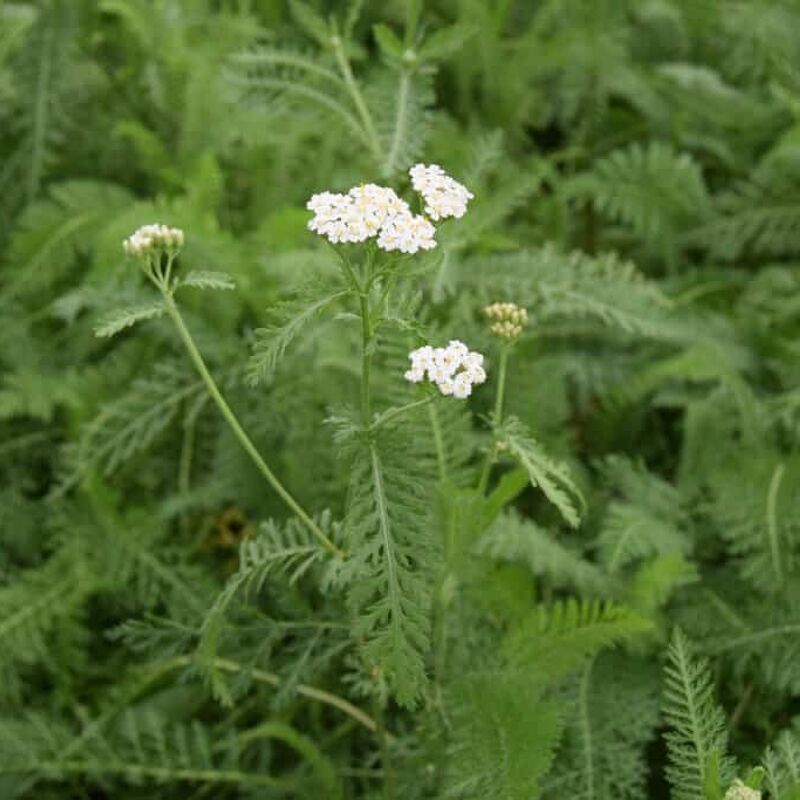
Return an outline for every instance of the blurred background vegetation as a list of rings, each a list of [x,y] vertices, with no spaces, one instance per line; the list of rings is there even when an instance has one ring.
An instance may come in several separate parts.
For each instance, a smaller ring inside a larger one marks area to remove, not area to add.
[[[186,263],[232,274],[238,291],[193,297],[186,315],[209,362],[272,464],[304,506],[341,518],[348,480],[324,424],[331,408],[355,401],[358,375],[350,337],[325,320],[304,332],[267,385],[245,389],[245,366],[252,339],[273,308],[334,270],[332,255],[306,229],[309,195],[369,181],[401,186],[413,161],[439,162],[477,196],[467,217],[443,233],[435,259],[416,285],[424,324],[481,346],[487,342],[477,310],[488,300],[510,299],[527,306],[535,325],[510,376],[509,405],[578,474],[591,511],[582,529],[552,551],[554,538],[495,541],[492,554],[507,566],[492,601],[499,609],[520,586],[538,597],[623,598],[659,630],[660,645],[629,656],[601,656],[582,684],[580,716],[569,717],[544,798],[666,798],[658,709],[662,645],[675,622],[711,657],[735,752],[750,764],[800,714],[800,491],[800,292],[800,4],[792,0],[306,0],[6,0],[0,3],[0,601],[0,796],[11,798],[267,797],[309,796],[332,784],[347,797],[379,796],[374,773],[381,761],[364,735],[291,694],[302,683],[347,692],[340,679],[350,656],[337,608],[294,586],[277,591],[229,632],[236,660],[233,709],[214,701],[191,660],[205,615],[238,563],[238,548],[266,519],[286,517],[217,417],[164,322],[108,342],[92,333],[105,308],[146,299],[146,289],[122,254],[121,241],[141,224],[160,221],[186,230]],[[402,797],[444,797],[446,776],[435,727],[394,711]],[[531,491],[515,498],[515,524],[554,533],[560,524]],[[224,746],[268,707],[274,724],[230,755]],[[593,780],[582,757],[586,719],[596,723]],[[253,684],[252,665],[270,666],[285,688]],[[317,627],[300,636],[291,625],[316,614]],[[478,393],[472,409],[487,414],[491,400]]]

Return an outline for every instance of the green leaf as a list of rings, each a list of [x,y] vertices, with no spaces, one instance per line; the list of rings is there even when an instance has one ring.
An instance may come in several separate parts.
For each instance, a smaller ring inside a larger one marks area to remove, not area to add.
[[[459,22],[449,27],[435,31],[419,49],[419,56],[421,60],[440,60],[448,58],[462,48],[468,40],[477,33],[477,29],[474,25]]]
[[[375,39],[378,44],[383,56],[389,61],[402,59],[404,51],[403,43],[389,27],[383,24],[377,24],[373,26],[373,32]]]
[[[732,779],[733,765],[727,754],[727,732],[723,712],[713,699],[713,682],[707,663],[695,659],[687,638],[676,628],[669,650],[665,669],[664,716],[671,729],[666,735],[669,757],[668,775],[674,800],[701,800],[707,796],[706,791],[718,785],[728,785]]]
[[[248,364],[247,379],[250,385],[255,385],[269,378],[273,374],[278,362],[291,342],[303,331],[316,316],[350,293],[350,288],[339,288],[329,293],[311,300],[299,300],[285,304],[278,309],[278,320],[270,327],[255,330],[256,339],[251,357]]]
[[[452,744],[447,766],[448,797],[487,800],[529,800],[540,797],[540,781],[550,767],[562,728],[561,713],[557,704],[542,697],[542,687],[524,673],[475,674],[458,681],[448,700],[448,715],[452,715]]]
[[[626,606],[609,602],[570,599],[536,607],[523,622],[508,633],[503,650],[508,663],[533,675],[542,675],[553,681],[559,680],[584,664],[586,660],[604,648],[652,633],[653,623]]]
[[[307,3],[300,0],[290,0],[289,6],[291,15],[293,19],[304,32],[324,47],[329,46],[331,33],[328,25],[324,18],[319,14]]]
[[[510,454],[516,459],[526,471],[532,485],[541,489],[547,498],[558,510],[564,519],[571,527],[576,528],[580,525],[581,510],[585,504],[582,494],[572,479],[566,466],[554,460],[547,455],[539,443],[528,434],[523,424],[516,418],[510,416],[497,430],[498,439],[505,444]]]
[[[580,551],[563,545],[553,536],[530,520],[521,518],[514,513],[507,513],[497,519],[490,529],[478,541],[475,551],[478,555],[498,560],[525,564],[534,576],[547,576],[556,587],[575,587],[590,595],[601,595],[609,590],[608,581],[603,573],[593,564],[582,557]]]
[[[345,532],[348,557],[342,569],[348,583],[348,602],[354,614],[354,636],[362,643],[362,655],[366,672],[380,676],[402,706],[412,708],[420,703],[427,685],[426,657],[430,644],[430,619],[432,572],[437,561],[428,502],[431,482],[421,479],[421,448],[408,438],[408,431],[383,429],[372,441],[364,441],[357,430],[343,428],[342,436],[351,436],[352,464]]]
[[[225,273],[213,271],[193,271],[180,279],[179,287],[188,286],[203,289],[231,290],[235,288],[235,284],[232,278]]]
[[[141,321],[159,317],[165,313],[166,309],[162,302],[155,302],[146,304],[114,310],[104,316],[94,330],[96,337],[111,337]]]

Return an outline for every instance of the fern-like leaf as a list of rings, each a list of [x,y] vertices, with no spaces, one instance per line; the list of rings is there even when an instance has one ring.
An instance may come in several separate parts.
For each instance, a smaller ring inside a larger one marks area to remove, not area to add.
[[[764,763],[766,770],[766,787],[769,791],[770,800],[798,800],[800,796],[800,738],[795,731],[784,731],[767,751],[764,757]]]
[[[204,618],[198,648],[198,654],[216,697],[227,705],[233,700],[215,663],[218,652],[220,636],[228,608],[240,592],[258,594],[269,577],[282,576],[293,586],[312,568],[323,561],[324,552],[306,526],[298,520],[292,519],[282,525],[272,521],[263,523],[257,537],[243,542],[239,554],[239,568],[231,577]],[[339,535],[329,513],[324,513],[318,521],[320,528],[335,539]]]
[[[598,653],[601,649],[651,633],[653,629],[652,623],[624,605],[598,601],[571,600],[538,606],[533,613],[508,635],[504,650],[508,662],[518,668],[526,668],[545,675],[552,680],[567,674],[583,664],[586,659]]]
[[[522,519],[515,514],[509,513],[500,517],[477,543],[475,550],[478,555],[487,556],[495,560],[521,563],[528,567],[535,576],[546,576],[557,586],[571,586],[589,594],[602,595],[609,590],[608,580],[595,565],[581,557],[580,552],[561,543],[531,520]]]
[[[242,761],[241,743],[231,736],[223,736],[199,722],[186,723],[172,722],[152,711],[136,712],[129,710],[102,731],[96,730],[82,742],[79,749],[70,748],[75,733],[69,726],[33,715],[12,722],[7,720],[0,724],[0,773],[20,775],[42,774],[56,780],[66,780],[73,776],[82,775],[93,779],[125,784],[201,784],[213,786],[235,786],[263,790],[287,787],[287,782],[260,770],[248,768]]]
[[[556,508],[567,523],[575,529],[579,526],[584,502],[582,494],[572,479],[566,466],[554,460],[546,454],[540,444],[530,436],[522,422],[510,416],[497,431],[500,441],[504,442],[510,453],[528,473],[532,485],[539,488]]]
[[[446,797],[462,800],[536,800],[540,795],[540,782],[550,765],[562,726],[560,708],[543,697],[543,686],[522,673],[501,673],[488,675],[475,675],[459,681],[451,695],[450,704],[454,737],[449,754]]]
[[[255,385],[271,376],[290,343],[300,334],[315,317],[340,300],[347,296],[350,290],[345,288],[339,288],[312,299],[305,298],[283,305],[279,310],[276,321],[271,327],[257,329],[253,353],[249,361],[247,378],[250,385]]]
[[[349,602],[355,614],[355,635],[364,639],[364,660],[369,668],[378,668],[394,691],[400,704],[411,708],[417,704],[426,685],[425,657],[429,644],[430,578],[432,548],[425,487],[418,474],[409,471],[407,460],[397,458],[401,453],[408,458],[409,447],[395,431],[383,431],[377,439],[361,441],[359,432],[351,433],[352,465],[345,533],[349,556],[346,567],[349,584]]]
[[[726,787],[732,779],[732,763],[727,754],[727,730],[723,713],[713,698],[713,683],[707,663],[696,659],[684,634],[677,628],[669,648],[665,670],[665,686],[663,704],[664,716],[671,729],[666,736],[669,754],[669,766],[667,772],[674,800],[706,800],[708,780],[718,780]],[[712,764],[717,764],[718,778],[709,772]]]
[[[102,407],[96,417],[84,427],[75,446],[67,450],[67,457],[58,492],[63,493],[80,481],[90,468],[96,468],[105,476],[110,475],[135,455],[148,448],[168,428],[184,405],[192,406],[205,402],[206,396],[203,384],[184,368],[166,362],[156,366],[153,376],[135,381],[126,394]]]
[[[192,287],[202,289],[227,290],[231,290],[235,288],[235,284],[232,278],[226,274],[221,272],[211,271],[193,270],[180,279],[179,283],[179,287]]]
[[[623,150],[618,150],[595,162],[591,172],[575,178],[567,184],[566,191],[572,197],[588,197],[599,212],[630,227],[644,242],[656,241],[664,251],[674,246],[676,234],[689,223],[706,217],[711,209],[699,166],[689,155],[676,153],[671,147],[658,142],[653,142],[645,147],[635,144]]]
[[[109,338],[141,321],[160,317],[166,310],[165,306],[160,302],[146,304],[114,310],[104,315],[95,329],[95,336]]]

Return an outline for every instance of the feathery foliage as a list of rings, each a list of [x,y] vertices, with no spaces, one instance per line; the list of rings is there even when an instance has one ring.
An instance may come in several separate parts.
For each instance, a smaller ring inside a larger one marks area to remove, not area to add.
[[[0,6],[0,798],[11,800],[312,797],[368,799],[731,800],[746,789],[766,800],[800,800],[797,697],[800,692],[800,277],[800,72],[800,8],[794,0],[608,0],[337,2],[325,0],[12,0]],[[435,244],[412,254],[393,249],[374,184],[388,187],[433,225],[396,218],[402,248]],[[325,199],[358,186],[370,201],[331,223]],[[421,193],[417,164],[438,164],[457,184],[430,178],[444,194]],[[463,351],[474,354],[451,385],[446,354]],[[512,304],[514,325],[494,325],[493,304]]]

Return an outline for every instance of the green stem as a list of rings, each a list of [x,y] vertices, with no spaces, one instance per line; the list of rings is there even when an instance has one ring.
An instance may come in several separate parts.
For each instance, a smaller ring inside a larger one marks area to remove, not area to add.
[[[360,89],[355,79],[348,59],[345,53],[342,39],[338,34],[331,37],[331,41],[336,61],[362,124],[368,145],[372,151],[374,157],[379,164],[381,158],[381,150],[380,143],[372,117],[367,107]]]
[[[381,755],[381,759],[384,776],[384,797],[388,800],[395,800],[396,796],[396,784],[389,743],[389,739],[383,724],[383,712],[379,705],[376,701],[376,712],[375,716],[377,723],[377,733],[379,740]]]
[[[399,407],[393,407],[377,417],[375,423],[370,427],[374,430],[407,413],[413,410],[431,404],[436,398],[435,394],[416,401],[415,401]]]
[[[372,355],[370,346],[372,333],[370,322],[369,296],[364,292],[359,298],[362,327],[362,358],[361,381],[361,403],[362,423],[365,430],[370,429],[371,403],[370,380]]]
[[[510,352],[510,348],[506,346],[501,351],[498,373],[498,383],[492,422],[495,429],[501,424],[502,420],[506,378],[508,361]],[[491,469],[495,456],[495,449],[493,444],[488,451],[481,474],[478,491],[482,494],[486,491],[490,475]]]
[[[193,414],[184,420],[183,436],[179,462],[178,481],[178,491],[182,498],[186,498],[190,490],[192,465],[194,450],[197,417]],[[180,516],[180,525],[182,533],[186,535],[189,531],[190,519],[185,509]]]
[[[234,413],[224,398],[209,371],[182,317],[174,300],[166,287],[160,286],[168,312],[191,359],[207,388],[208,392],[238,440],[272,488],[307,527],[325,549],[338,558],[345,554],[331,541],[284,487],[270,469],[242,427]]]
[[[429,414],[436,452],[439,475],[441,482],[446,482],[448,477],[446,457],[445,456],[444,445],[441,427],[438,414],[435,406],[431,405],[429,408]]]

